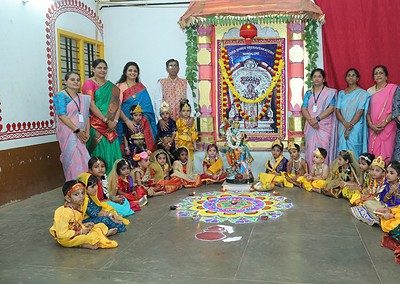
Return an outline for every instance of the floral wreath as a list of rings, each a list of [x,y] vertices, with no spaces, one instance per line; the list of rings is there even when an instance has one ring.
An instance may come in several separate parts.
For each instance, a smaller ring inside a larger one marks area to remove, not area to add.
[[[225,47],[221,47],[221,57],[219,60],[219,64],[221,68],[222,78],[222,104],[223,116],[226,117],[228,90],[233,94],[234,103],[241,117],[246,121],[253,120],[258,121],[264,117],[270,105],[274,88],[276,88],[276,103],[278,106],[281,102],[282,73],[284,65],[284,61],[282,57],[282,47],[278,46],[276,50],[273,70],[274,74],[269,88],[260,96],[254,99],[249,99],[240,95],[234,86],[232,75],[229,64],[229,57]],[[249,116],[241,107],[241,102],[252,104],[258,103],[265,99],[266,101],[258,116],[254,118]],[[281,122],[281,108],[276,108],[276,126],[279,127]]]

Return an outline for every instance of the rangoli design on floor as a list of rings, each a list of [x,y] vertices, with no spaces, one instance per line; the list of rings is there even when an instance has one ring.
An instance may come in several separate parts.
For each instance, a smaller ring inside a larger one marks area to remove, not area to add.
[[[290,200],[283,196],[275,196],[266,192],[252,192],[244,193],[222,192],[213,191],[215,192],[207,192],[194,196],[185,197],[181,202],[177,204],[177,211],[176,215],[179,217],[190,217],[197,221],[208,223],[215,223],[228,222],[236,224],[243,224],[272,219],[276,219],[282,216],[284,211],[294,206]]]

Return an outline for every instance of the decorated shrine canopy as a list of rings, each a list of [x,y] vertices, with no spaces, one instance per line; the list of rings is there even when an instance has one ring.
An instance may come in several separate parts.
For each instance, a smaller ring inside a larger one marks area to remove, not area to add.
[[[272,16],[274,21],[288,22],[298,20],[306,20],[311,19],[323,22],[324,15],[320,8],[310,0],[227,0],[203,0],[198,1],[192,1],[187,11],[180,19],[179,23],[183,29],[191,25],[212,24],[232,24],[232,20],[247,22],[253,17],[259,18],[263,16],[268,17],[264,20],[273,20],[267,18]]]

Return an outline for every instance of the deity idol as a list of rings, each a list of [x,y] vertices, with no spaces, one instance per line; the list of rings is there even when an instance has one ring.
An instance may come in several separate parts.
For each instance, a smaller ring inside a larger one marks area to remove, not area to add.
[[[241,132],[240,127],[239,121],[234,121],[231,126],[227,126],[228,120],[220,128],[226,128],[226,145],[222,151],[226,153],[226,156],[229,166],[227,169],[227,173],[228,175],[226,181],[229,183],[252,183],[254,179],[251,169],[251,165],[253,158],[250,153],[249,149],[247,145],[247,137],[245,133]]]

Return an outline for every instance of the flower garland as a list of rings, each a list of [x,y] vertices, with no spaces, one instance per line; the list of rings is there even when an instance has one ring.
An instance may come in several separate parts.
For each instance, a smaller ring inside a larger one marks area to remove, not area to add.
[[[270,104],[273,94],[273,89],[269,92],[267,91],[271,88],[272,82],[271,83],[270,88],[267,89],[266,93],[264,93],[263,97],[266,97],[266,101],[262,109],[259,113],[257,117],[254,118],[249,116],[241,107],[240,97],[234,96],[234,103],[238,111],[240,116],[246,121],[253,120],[251,121],[256,121],[260,120],[265,116]],[[275,60],[275,64],[273,69],[275,72],[273,80],[277,78],[275,82],[276,92],[276,105],[279,106],[281,102],[282,88],[281,90],[282,82],[282,69],[279,70],[280,64],[283,63],[281,47],[279,47],[279,55],[278,53],[278,48]],[[227,80],[223,79],[222,82],[222,116],[227,118],[227,114],[228,88],[229,90]],[[221,58],[224,58],[224,67],[228,75],[229,73],[229,82],[233,85],[233,80],[231,76],[231,71],[228,63],[229,59],[225,48],[221,48]],[[276,111],[276,125],[278,128],[281,124],[282,115],[281,117],[281,108],[277,106]],[[254,99],[256,100],[251,100],[251,103],[257,103],[258,99]],[[277,77],[278,71],[279,71],[279,77]]]
[[[229,65],[229,57],[226,48],[222,47],[221,50],[221,57],[219,60],[219,64],[221,68],[222,77],[224,82],[228,85],[230,92],[238,99],[242,102],[251,104],[258,103],[262,101],[271,94],[275,87],[278,81],[281,77],[284,65],[284,62],[282,56],[282,47],[278,45],[275,55],[274,65],[273,70],[275,74],[272,79],[271,83],[267,90],[260,96],[254,99],[249,99],[244,97],[240,95],[234,86],[232,75]]]

